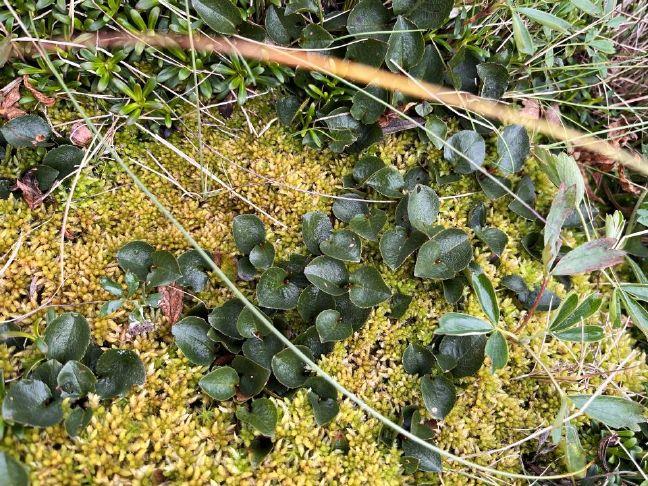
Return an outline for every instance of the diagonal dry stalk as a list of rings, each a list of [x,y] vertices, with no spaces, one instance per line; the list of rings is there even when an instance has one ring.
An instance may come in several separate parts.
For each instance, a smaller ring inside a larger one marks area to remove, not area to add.
[[[519,124],[534,132],[541,133],[553,139],[568,143],[573,140],[579,140],[578,146],[617,161],[641,174],[648,175],[648,162],[638,154],[630,153],[592,135],[542,119],[532,118],[515,108],[468,93],[454,90],[430,83],[411,79],[403,75],[367,66],[359,63],[311,52],[296,51],[245,39],[214,38],[194,33],[191,39],[183,35],[159,34],[149,34],[134,36],[128,33],[99,33],[93,35],[83,34],[71,42],[39,41],[40,47],[46,49],[93,47],[111,47],[131,45],[144,41],[149,45],[161,48],[180,46],[184,48],[238,55],[267,62],[274,62],[288,66],[305,68],[380,87],[393,91],[398,91],[411,96],[474,112],[484,117],[496,119],[506,124]],[[21,52],[26,55],[31,53],[28,47]]]

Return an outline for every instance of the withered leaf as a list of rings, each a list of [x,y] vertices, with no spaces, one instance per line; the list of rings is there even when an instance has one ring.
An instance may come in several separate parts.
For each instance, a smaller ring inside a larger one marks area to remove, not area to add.
[[[182,313],[183,297],[183,292],[181,288],[174,284],[158,287],[160,294],[159,306],[162,311],[164,316],[168,319],[171,324],[177,323]]]

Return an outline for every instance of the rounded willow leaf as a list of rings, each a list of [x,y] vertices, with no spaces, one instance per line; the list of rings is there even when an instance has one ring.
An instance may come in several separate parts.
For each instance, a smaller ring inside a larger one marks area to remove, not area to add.
[[[321,255],[320,244],[330,237],[333,229],[331,221],[327,215],[319,211],[314,211],[305,214],[302,219],[302,233],[305,245],[311,254],[316,255]]]
[[[360,158],[353,167],[352,174],[354,179],[359,183],[364,183],[371,175],[385,167],[385,164],[380,157],[372,155],[367,155]]]
[[[273,245],[269,242],[266,241],[255,246],[250,253],[248,258],[250,262],[257,270],[262,271],[266,270],[274,264],[275,252]]]
[[[419,470],[427,472],[442,472],[442,467],[441,458],[439,454],[424,447],[408,439],[403,439],[401,446],[403,457],[413,463],[414,471]],[[428,425],[423,421],[417,409],[412,415],[410,422],[410,428],[412,433],[418,437],[429,442],[432,437],[432,431]]]
[[[349,222],[349,228],[360,236],[370,241],[378,241],[378,235],[387,220],[387,214],[383,211],[376,208],[372,208],[369,214],[359,214],[353,217]]]
[[[277,9],[274,5],[270,5],[266,10],[265,27],[268,35],[275,43],[282,45],[288,45],[292,40],[298,38],[301,32],[301,16],[294,14],[290,15],[286,15],[283,9]]]
[[[443,292],[445,300],[450,304],[454,305],[462,298],[464,289],[467,283],[466,279],[461,275],[460,275],[451,279],[447,279],[442,281]]]
[[[308,378],[308,370],[306,364],[290,349],[285,349],[274,356],[272,360],[272,371],[279,382],[288,388],[296,388],[302,386]],[[310,359],[314,359],[311,351],[308,347],[298,344],[297,348]]]
[[[315,326],[322,342],[322,343],[340,341],[350,337],[353,333],[353,329],[350,323],[342,323],[339,311],[328,309],[323,311],[317,316]]]
[[[89,368],[77,361],[68,361],[61,369],[57,378],[57,382],[58,386],[61,390],[63,398],[79,398],[95,391],[96,379],[93,373]]]
[[[335,296],[341,295],[347,292],[346,287],[349,281],[349,274],[343,262],[326,256],[319,256],[312,260],[305,268],[304,273],[308,281],[325,293]]]
[[[192,5],[200,17],[211,29],[220,34],[233,35],[237,33],[237,26],[241,24],[243,20],[240,11],[230,0],[192,0]]]
[[[332,258],[344,261],[355,262],[359,262],[361,258],[361,254],[362,244],[360,239],[354,232],[344,229],[333,231],[329,238],[320,243],[320,249],[322,253]]]
[[[276,408],[273,402],[267,398],[262,398],[252,401],[251,410],[244,406],[237,407],[236,412],[236,417],[241,421],[249,424],[262,434],[269,437],[273,436],[276,428],[278,416]]]
[[[163,250],[152,252],[151,259],[151,270],[145,279],[150,287],[155,287],[167,285],[174,282],[182,277],[179,265],[175,257],[171,252]]]
[[[403,367],[408,374],[422,376],[427,374],[431,371],[434,364],[434,358],[432,352],[425,347],[414,343],[410,343],[405,350],[403,357]]]
[[[420,386],[425,407],[433,418],[437,420],[443,420],[451,411],[456,401],[456,393],[454,384],[449,379],[444,376],[435,376],[437,377],[424,376],[421,380]]]
[[[87,321],[81,314],[75,313],[65,313],[50,322],[45,330],[43,338],[47,346],[47,354],[48,358],[54,359],[62,363],[72,360],[81,360],[83,357],[90,342],[90,329]]]
[[[387,102],[389,95],[388,91],[382,88],[376,86],[368,85],[362,91],[358,90],[353,96],[350,112],[353,117],[365,124],[369,125],[377,122],[380,118],[386,109],[385,104],[379,101]]]
[[[396,0],[392,2],[394,14],[399,15],[404,15],[409,19],[415,23],[418,28],[428,30],[435,29],[442,26],[448,19],[453,6],[453,0]]]
[[[320,357],[329,353],[333,350],[333,343],[322,343],[314,325],[308,328],[294,339],[293,343],[296,345],[302,345],[307,347],[312,353],[315,359],[319,359]]]
[[[292,125],[301,105],[300,99],[296,96],[292,95],[287,95],[279,98],[276,102],[277,117],[282,124],[288,126]]]
[[[500,64],[492,62],[485,62],[477,65],[477,72],[482,82],[482,85],[480,94],[482,97],[494,99],[500,99],[504,94],[507,88],[509,77],[506,67]]]
[[[244,307],[238,316],[236,325],[238,333],[245,338],[250,338],[267,335],[271,332],[262,319],[260,319],[249,307]],[[266,314],[262,312],[262,313],[269,322],[271,320]]]
[[[507,179],[503,177],[491,174],[487,175],[479,173],[476,173],[477,181],[485,195],[490,199],[493,200],[499,199],[508,193],[506,189],[510,190],[512,186],[511,182]]]
[[[287,280],[289,274],[283,268],[275,267],[271,267],[263,273],[258,283],[256,291],[257,299],[260,306],[272,309],[290,310],[296,307],[301,290],[297,286]]]
[[[411,168],[405,173],[404,178],[404,182],[406,191],[411,192],[415,189],[417,185],[427,185],[430,181],[430,177],[428,172],[423,168],[419,166],[416,166]]]
[[[347,29],[349,33],[358,37],[371,37],[379,39],[384,37],[384,35],[374,33],[385,31],[390,20],[390,15],[388,11],[380,0],[362,0],[355,5],[349,14],[347,22]],[[366,33],[370,34],[362,35]]]
[[[299,44],[303,49],[324,49],[330,46],[333,42],[333,36],[320,25],[318,24],[309,24],[302,30]]]
[[[485,225],[486,221],[486,208],[483,202],[479,202],[471,207],[468,213],[467,223],[468,227],[474,230],[479,229]]]
[[[398,72],[412,68],[421,60],[424,52],[424,41],[422,32],[420,32],[415,24],[403,16],[398,16],[395,24],[387,42],[388,47],[385,59],[387,66],[391,71]]]
[[[266,232],[263,222],[257,216],[250,214],[243,214],[235,217],[233,221],[233,236],[237,247],[242,254],[249,255],[254,247],[264,242],[266,238]]]
[[[238,299],[231,299],[223,304],[223,305],[212,310],[208,317],[209,324],[215,329],[221,333],[234,339],[241,339],[243,338],[237,330],[237,320],[244,307],[243,303]]]
[[[413,299],[412,296],[404,294],[397,292],[392,296],[390,308],[391,306],[389,317],[393,319],[400,319],[407,311]]]
[[[424,244],[419,250],[414,272],[415,276],[423,278],[444,279],[449,279],[454,277],[461,271],[467,267],[472,259],[472,249],[467,234],[462,230],[453,228],[449,229],[445,229],[438,233],[429,241]]]
[[[236,356],[230,366],[235,369],[239,376],[239,390],[242,397],[247,398],[253,397],[263,390],[270,376],[270,370],[243,356]]]
[[[207,271],[212,270],[209,262],[203,258],[197,250],[189,250],[180,255],[177,260],[182,277],[178,282],[182,286],[189,287],[196,292],[202,291],[208,283]]]
[[[48,123],[44,119],[39,116],[33,115],[26,115],[14,118],[0,127],[0,132],[4,138],[7,144],[17,148],[37,146],[48,139],[51,134],[51,129]]]
[[[335,297],[335,309],[341,314],[342,323],[347,323],[351,325],[354,331],[359,330],[366,322],[371,312],[371,308],[361,308],[354,304],[350,299],[349,294],[340,295]]]
[[[4,420],[34,427],[46,427],[60,423],[63,419],[63,412],[60,399],[54,400],[50,388],[42,381],[30,379],[23,379],[12,384],[7,391],[2,404],[2,416]]]
[[[491,334],[489,337],[485,347],[485,353],[491,360],[491,369],[493,373],[498,370],[506,366],[509,357],[508,346],[506,338],[498,331]]]
[[[429,236],[431,236],[436,233],[434,223],[436,222],[440,206],[440,201],[435,191],[428,186],[421,185],[417,185],[409,195],[408,202],[408,217],[411,225],[416,229]]]
[[[137,276],[140,281],[145,281],[152,263],[152,255],[155,251],[154,246],[142,241],[134,241],[126,244],[119,249],[117,253],[117,260],[120,266],[124,271],[129,272]]]
[[[316,421],[319,426],[325,425],[335,418],[339,411],[339,405],[337,401],[337,390],[323,378],[318,376],[310,377],[305,383],[304,387],[309,388],[308,399],[313,411]]]
[[[444,315],[439,319],[439,325],[434,334],[462,336],[484,334],[488,333],[494,330],[493,326],[489,323],[478,318],[467,314],[451,312]]]
[[[237,371],[228,366],[223,366],[215,369],[201,378],[198,384],[203,391],[213,399],[221,401],[227,400],[233,397],[236,393],[236,389],[239,383],[239,377]]]
[[[298,302],[297,310],[304,321],[308,323],[314,321],[318,314],[324,310],[329,309],[333,309],[335,306],[335,302],[332,296],[320,290],[316,286],[310,285],[301,292]]]
[[[252,281],[256,278],[257,274],[257,270],[252,264],[247,256],[242,256],[237,259],[237,274],[238,278],[244,281]]]
[[[69,437],[73,438],[79,435],[80,432],[89,424],[93,414],[93,409],[89,408],[84,409],[80,407],[75,407],[65,419],[64,424],[67,433]]]
[[[74,172],[80,165],[84,156],[83,150],[75,146],[69,145],[62,145],[48,151],[48,152],[43,159],[42,164],[50,167],[58,171],[57,179],[64,179]]]
[[[365,184],[385,196],[391,198],[399,198],[403,197],[404,179],[400,172],[394,166],[387,166],[375,172],[366,180]]]
[[[450,371],[455,378],[460,378],[474,375],[482,366],[484,359],[484,351],[487,340],[484,334],[479,335],[457,336],[448,335],[444,336],[439,345],[438,351],[435,355],[438,363],[444,371]],[[447,366],[448,363],[452,365]]]
[[[3,486],[29,486],[29,478],[24,466],[6,452],[0,450],[0,484]]]
[[[426,139],[433,143],[436,148],[440,150],[444,148],[444,142],[447,137],[448,128],[446,123],[439,117],[435,116],[427,116],[425,123],[425,128],[424,132]]]
[[[221,333],[215,329],[211,328],[207,333],[207,337],[215,343],[222,345],[224,349],[233,354],[237,354],[241,352],[242,346],[241,340],[232,338]]]
[[[204,319],[193,316],[183,318],[183,319],[172,326],[172,333],[177,345],[190,362],[197,365],[208,366],[212,363],[215,357],[215,343],[208,338],[207,334],[210,327]]]
[[[484,229],[475,230],[475,234],[479,240],[483,241],[490,249],[494,255],[499,256],[502,254],[508,242],[507,234],[497,228],[489,227]]]
[[[36,177],[38,185],[42,192],[45,192],[50,190],[56,181],[59,176],[59,171],[53,168],[46,165],[36,165]]]
[[[378,270],[372,266],[364,266],[352,273],[349,279],[351,285],[349,291],[349,296],[352,303],[361,308],[369,308],[375,306],[391,297],[391,291],[382,278]]]
[[[377,68],[382,65],[387,49],[387,43],[376,39],[363,39],[363,40],[349,44],[346,53],[347,58],[366,65]]]
[[[103,398],[111,398],[117,396],[122,396],[129,392],[133,386],[140,386],[144,384],[146,377],[146,372],[143,364],[138,355],[133,350],[117,349],[109,349],[102,354],[97,361],[95,369],[98,380],[96,386],[96,392]]]
[[[270,369],[273,356],[285,348],[284,344],[275,334],[268,334],[270,335],[259,337],[253,337],[246,340],[242,346],[242,351],[244,356],[252,360],[265,368]]]
[[[366,214],[370,211],[367,204],[363,199],[365,198],[361,195],[356,193],[346,193],[337,198],[336,198],[332,206],[333,213],[338,220],[348,223],[353,217],[359,214]]]
[[[468,174],[475,171],[477,167],[481,167],[484,162],[486,153],[484,139],[477,132],[470,130],[464,130],[456,133],[447,140],[447,144],[444,148],[444,158],[454,165],[457,172],[461,174]]]
[[[32,379],[42,381],[52,390],[54,390],[54,394],[57,395],[56,389],[58,385],[57,380],[58,375],[62,368],[62,364],[55,360],[51,359],[41,363],[28,375]]]
[[[497,163],[498,168],[503,172],[507,174],[512,174],[521,170],[529,153],[530,147],[530,143],[528,135],[525,128],[521,125],[511,125],[505,127],[497,141],[497,150],[500,157]]]
[[[385,232],[380,240],[379,246],[380,252],[385,263],[391,270],[395,270],[399,268],[411,254],[415,252],[427,240],[426,235],[420,232],[416,231],[408,235],[408,231],[404,228],[400,226],[399,226]]]

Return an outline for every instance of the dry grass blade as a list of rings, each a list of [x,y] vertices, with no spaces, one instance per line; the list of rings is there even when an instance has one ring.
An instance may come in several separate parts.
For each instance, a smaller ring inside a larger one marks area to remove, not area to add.
[[[93,35],[84,34],[73,41],[64,43],[67,48],[96,46],[111,47],[132,45],[143,41],[149,45],[161,48],[181,46],[186,49],[194,49],[231,54],[235,54],[268,62],[274,62],[288,66],[306,68],[341,77],[346,79],[382,87],[392,91],[399,91],[410,96],[433,101],[457,108],[477,113],[485,117],[499,120],[506,124],[520,124],[532,131],[541,133],[553,139],[565,142],[579,139],[578,146],[620,162],[625,166],[642,174],[648,175],[648,162],[639,155],[620,149],[605,141],[575,129],[552,123],[546,120],[534,118],[518,109],[495,102],[464,92],[451,90],[435,84],[409,79],[405,76],[374,68],[358,63],[310,52],[301,52],[282,48],[272,45],[244,39],[213,38],[208,36],[194,34],[191,39],[182,35],[163,35],[154,34],[135,36],[128,34],[100,33]],[[54,44],[59,49],[63,44],[49,42],[41,43],[41,48],[52,49]],[[30,54],[28,47],[23,54]]]

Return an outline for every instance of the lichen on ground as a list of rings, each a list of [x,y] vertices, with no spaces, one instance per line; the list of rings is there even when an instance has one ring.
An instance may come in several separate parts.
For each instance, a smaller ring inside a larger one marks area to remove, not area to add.
[[[32,210],[13,197],[0,203],[0,254],[9,254],[16,244],[20,248],[0,283],[0,319],[28,315],[19,324],[26,329],[42,320],[46,307],[79,311],[89,319],[95,341],[136,349],[147,368],[147,384],[115,402],[91,401],[95,413],[88,428],[76,439],[68,438],[62,426],[25,430],[22,435],[7,435],[0,444],[1,449],[10,449],[28,467],[34,484],[157,483],[164,481],[187,484],[399,484],[426,481],[462,484],[476,481],[465,468],[449,462],[442,476],[420,473],[407,477],[399,462],[400,452],[377,441],[381,425],[345,400],[333,423],[318,428],[303,390],[287,398],[273,398],[281,414],[272,451],[256,468],[247,449],[256,435],[234,419],[235,402],[214,403],[202,394],[196,383],[206,369],[190,365],[174,345],[169,325],[160,316],[152,333],[132,338],[127,335],[127,308],[102,318],[98,310],[109,297],[99,283],[100,276],[122,279],[114,257],[122,244],[137,238],[177,253],[189,247],[185,239],[107,155],[96,159],[81,175],[65,228],[64,253],[59,252],[67,191],[57,191],[54,202]],[[332,200],[324,195],[340,193],[342,176],[350,171],[356,158],[304,148],[275,122],[258,137],[249,131],[241,113],[221,124],[202,126],[203,150],[199,151],[194,117],[188,115],[168,141],[205,166],[241,196],[275,217],[283,226],[264,218],[279,259],[301,248],[301,216],[317,208],[328,213]],[[436,444],[459,455],[471,455],[474,462],[516,472],[522,471],[521,456],[537,447],[535,441],[498,453],[487,453],[523,438],[537,428],[551,424],[561,403],[542,368],[521,347],[512,347],[508,366],[493,376],[487,362],[475,377],[462,379],[457,404],[444,422],[437,424]],[[445,302],[438,283],[412,278],[412,260],[393,273],[382,262],[375,244],[368,244],[363,252],[378,267],[390,287],[415,297],[408,311],[398,322],[388,318],[389,303],[377,306],[366,325],[320,360],[321,367],[383,414],[396,418],[406,404],[422,405],[417,379],[405,373],[400,359],[408,342],[430,344],[438,318],[452,307]],[[206,250],[220,254],[224,266],[230,265],[235,252],[230,225],[236,214],[254,212],[244,200],[208,178],[168,148],[131,127],[120,128],[113,143],[123,158]],[[608,327],[606,340],[582,345],[547,339],[541,334],[529,344],[568,392],[590,393],[633,349],[633,339],[622,330]],[[496,267],[488,250],[475,240],[475,258],[498,289],[504,324],[513,331],[524,314],[498,283],[505,274],[520,274],[530,286],[540,284],[543,268],[523,251],[519,240],[533,225],[507,210],[508,197],[488,203],[488,224],[506,232],[510,240]],[[370,150],[401,170],[419,164],[449,171],[440,151],[420,142],[413,133],[389,137]],[[466,212],[481,197],[473,177],[436,188],[442,201],[439,224],[466,228]],[[648,375],[644,354],[638,353],[613,380],[611,390],[617,394],[638,392]],[[524,169],[535,181],[541,213],[547,209],[556,190],[532,159]],[[194,297],[211,308],[231,296],[214,277],[208,289]],[[0,344],[0,367],[10,379],[15,377],[25,353],[13,353]],[[271,118],[269,102],[246,104],[253,126],[264,127]],[[596,276],[573,278],[574,287],[582,296],[600,285]],[[522,330],[533,335],[546,327],[546,312],[534,315]],[[483,316],[475,297],[466,291],[465,312]],[[2,169],[15,176],[31,162],[22,158]],[[55,123],[70,120],[72,112],[50,112]],[[549,287],[562,297],[566,290],[558,283]],[[348,451],[335,447],[341,438],[348,440]],[[603,311],[591,319],[606,321]],[[61,287],[61,258],[65,272]]]

